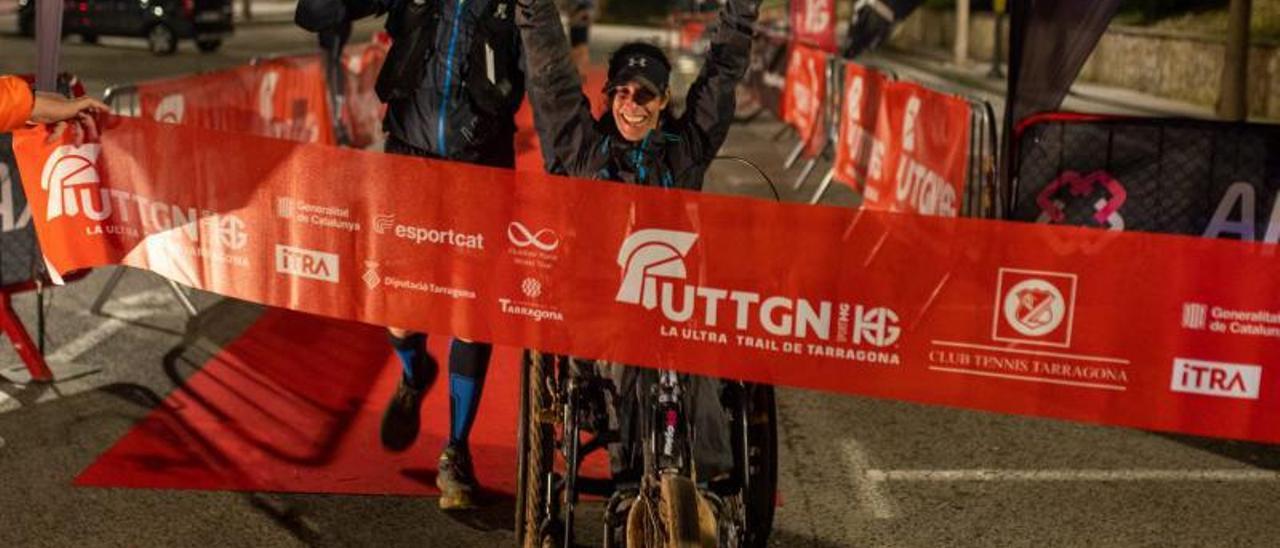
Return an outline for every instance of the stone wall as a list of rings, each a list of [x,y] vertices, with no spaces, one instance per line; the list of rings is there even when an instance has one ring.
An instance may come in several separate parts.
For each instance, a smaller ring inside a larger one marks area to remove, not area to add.
[[[1217,103],[1225,46],[1223,37],[1113,25],[1103,37],[1082,70],[1079,78],[1083,81],[1135,90],[1154,95],[1200,105],[1212,109]],[[1280,48],[1275,44],[1255,43],[1250,52],[1249,85],[1250,115],[1280,120]],[[901,49],[922,48],[951,51],[954,39],[954,12],[920,9],[900,25],[890,43]],[[975,13],[970,17],[970,59],[979,62],[991,62],[996,24],[992,15]],[[1007,18],[1003,37],[1007,41]]]

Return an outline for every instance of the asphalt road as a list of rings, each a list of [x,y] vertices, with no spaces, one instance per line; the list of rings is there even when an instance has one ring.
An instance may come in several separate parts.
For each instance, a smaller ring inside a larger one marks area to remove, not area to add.
[[[773,543],[778,546],[1273,546],[1280,537],[1280,453],[1273,447],[915,405],[783,388],[780,393],[781,497]],[[7,344],[0,349],[0,546],[400,546],[496,546],[512,544],[510,503],[499,503],[471,514],[447,515],[437,511],[434,500],[414,497],[293,495],[75,488],[70,481],[220,347],[252,323],[261,307],[205,294],[195,296],[203,312],[190,321],[155,277],[135,272],[127,276],[103,317],[86,312],[111,269],[101,269],[87,280],[51,292],[48,349],[54,366],[70,379],[51,385],[22,385],[18,359]],[[287,25],[242,26],[217,54],[199,54],[187,43],[176,56],[152,58],[138,41],[108,41],[102,46],[84,45],[69,37],[63,45],[65,68],[80,74],[95,94],[109,85],[230,66],[260,55],[310,51],[313,38]],[[790,141],[773,141],[779,125],[764,119],[734,129],[724,153],[749,158],[778,181],[784,199],[805,198],[782,182],[795,175],[779,168]],[[727,163],[711,170],[712,191],[763,196],[771,194],[751,170]],[[34,54],[31,41],[0,34],[0,72],[29,71]],[[14,301],[29,325],[34,325],[34,296],[25,293]],[[596,56],[601,59],[611,42],[632,33],[599,31]],[[845,207],[857,201],[850,191],[838,187],[824,202]],[[901,71],[930,72],[927,61],[905,59]],[[935,72],[932,77],[956,83],[955,77]],[[377,27],[375,23],[360,26],[360,36]],[[1125,95],[1102,93],[1113,104]]]

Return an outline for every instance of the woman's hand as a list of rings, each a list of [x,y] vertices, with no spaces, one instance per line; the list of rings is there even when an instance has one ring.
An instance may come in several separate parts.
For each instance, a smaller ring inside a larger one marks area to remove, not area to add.
[[[73,99],[69,99],[57,94],[41,92],[36,92],[30,122],[45,124],[55,124],[48,138],[49,143],[59,139],[69,126],[73,131],[75,143],[79,145],[86,141],[96,141],[99,135],[97,117],[108,112],[108,107],[99,100],[87,96]]]

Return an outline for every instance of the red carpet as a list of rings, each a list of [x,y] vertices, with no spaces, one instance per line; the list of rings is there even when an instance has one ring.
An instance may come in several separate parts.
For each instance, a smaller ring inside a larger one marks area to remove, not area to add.
[[[383,407],[394,388],[402,367],[390,352],[384,329],[270,308],[256,323],[191,376],[188,381],[75,480],[79,486],[367,494],[433,494],[436,460],[448,430],[447,336],[432,336],[428,347],[442,365],[440,378],[423,403],[423,431],[414,447],[396,455],[381,448],[378,431]],[[478,481],[489,491],[513,494],[520,350],[498,346],[494,353],[471,443]],[[542,171],[543,167],[528,101],[518,113],[518,169]],[[584,86],[597,114],[603,111],[603,68],[591,72]],[[607,461],[601,453],[584,465],[587,476],[607,477]]]
[[[401,454],[388,453],[377,438],[382,409],[400,374],[400,364],[389,351],[384,329],[271,309],[239,338],[228,345],[75,480],[78,486],[364,494],[434,494],[435,461],[448,431],[447,379],[444,370],[423,404],[423,431],[416,444]],[[496,348],[471,441],[478,479],[487,490],[505,494],[514,492],[519,350],[500,347]],[[430,338],[431,351],[444,365],[449,337],[438,336]],[[608,466],[601,455],[588,465],[590,475],[604,477]]]

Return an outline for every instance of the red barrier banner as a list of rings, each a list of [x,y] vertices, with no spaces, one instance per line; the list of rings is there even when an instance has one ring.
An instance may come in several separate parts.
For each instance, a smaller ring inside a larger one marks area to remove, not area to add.
[[[816,47],[827,52],[836,52],[836,13],[834,0],[792,0],[790,4],[791,8],[791,24],[794,35],[794,39]]]
[[[783,120],[795,128],[801,139],[806,143],[805,154],[810,157],[819,154],[826,141],[824,108],[826,97],[826,84],[827,56],[822,51],[793,42],[786,77],[784,96]]]
[[[193,124],[206,128],[267,136],[309,143],[335,143],[330,123],[322,61],[317,56],[271,59],[247,66],[166,80],[137,84],[142,117],[169,123]]]
[[[844,88],[837,145],[835,151],[834,167],[836,180],[852,185],[861,192],[869,179],[883,180],[888,124],[882,122],[887,115],[883,109],[882,94],[889,80],[879,72],[854,63],[845,63],[843,76]]]
[[[914,83],[904,82],[885,83],[880,95],[881,105],[874,136],[883,149],[881,177],[869,172],[866,179],[863,206],[869,209],[954,217],[961,211],[968,170],[970,134],[970,106],[964,99],[934,91]],[[854,145],[850,143],[841,143],[838,149]],[[877,163],[876,157],[867,163]]]
[[[201,128],[121,118],[99,144],[46,143],[41,127],[16,134],[15,151],[48,263],[58,272],[114,262],[145,268],[188,285],[248,300],[325,315],[575,355],[730,377],[934,404],[1272,442],[1280,441],[1280,303],[1273,247],[1242,242],[797,205],[563,178],[219,132]]]

